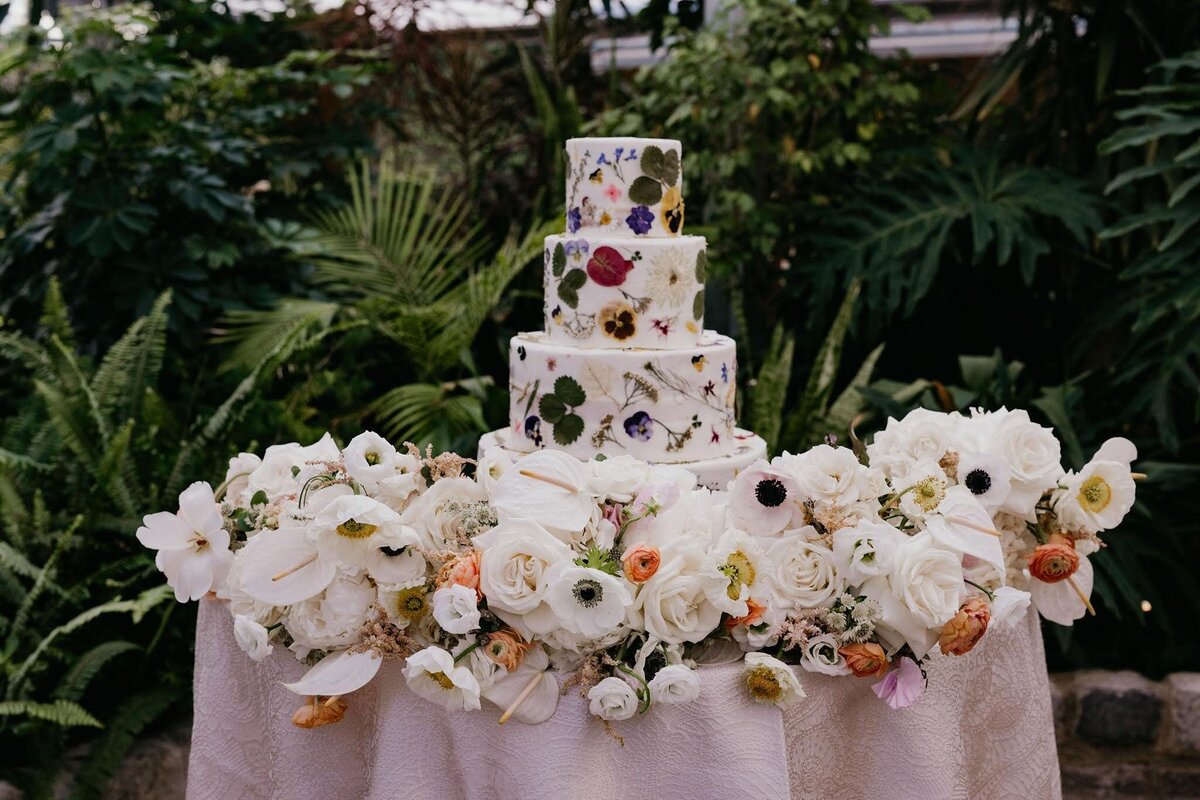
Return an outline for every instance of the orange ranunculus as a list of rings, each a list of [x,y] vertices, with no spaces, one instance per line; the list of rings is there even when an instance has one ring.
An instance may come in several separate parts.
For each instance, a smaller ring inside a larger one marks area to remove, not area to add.
[[[1051,537],[1048,543],[1038,546],[1028,560],[1028,566],[1031,576],[1038,580],[1048,583],[1060,582],[1067,579],[1075,573],[1079,566],[1080,558],[1071,540],[1062,536],[1056,535]]]
[[[838,652],[845,660],[846,664],[856,677],[881,677],[888,672],[890,662],[883,648],[878,643],[857,643],[840,647]]]
[[[724,624],[728,630],[743,624],[750,626],[757,624],[761,619],[768,607],[752,599],[747,600],[748,611],[746,615],[738,617],[729,617]]]
[[[952,655],[962,655],[970,651],[984,635],[990,621],[991,612],[987,601],[980,597],[972,597],[963,604],[955,616],[943,626],[939,636],[939,645],[943,654]]]
[[[303,705],[297,709],[293,716],[292,721],[294,725],[301,728],[310,729],[341,721],[346,711],[346,704],[339,698],[332,698],[326,701],[322,701],[316,697],[312,697]]]
[[[482,597],[479,586],[479,573],[481,558],[480,551],[472,549],[444,564],[437,575],[437,588],[446,588],[455,584],[464,586],[475,590],[478,596]]]
[[[656,546],[641,544],[628,549],[621,557],[625,577],[631,582],[637,584],[643,583],[651,578],[659,569],[661,562],[661,554]]]
[[[526,652],[532,647],[532,643],[526,642],[514,629],[506,628],[487,634],[481,648],[488,659],[509,672],[516,670],[522,662]]]

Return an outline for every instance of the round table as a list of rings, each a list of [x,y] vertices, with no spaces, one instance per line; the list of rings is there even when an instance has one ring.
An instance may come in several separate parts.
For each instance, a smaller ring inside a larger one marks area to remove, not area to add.
[[[228,611],[219,600],[200,602],[196,641],[194,723],[187,796],[190,800],[294,798],[434,799],[723,798],[855,800],[866,797],[1058,799],[1061,793],[1049,687],[1037,618],[1032,612],[1015,631],[991,631],[975,651],[960,658],[939,658],[929,670],[930,688],[915,706],[895,712],[873,695],[869,680],[798,673],[808,697],[783,712],[750,702],[740,679],[741,665],[702,666],[703,689],[697,702],[680,706],[656,706],[648,715],[612,725],[624,745],[608,734],[573,689],[561,698],[556,716],[542,725],[498,724],[499,711],[486,705],[482,713],[448,712],[409,691],[398,663],[386,663],[372,684],[345,698],[348,709],[344,721],[313,730],[295,729],[289,718],[303,700],[281,687],[307,669],[281,650],[255,664],[236,647]]]

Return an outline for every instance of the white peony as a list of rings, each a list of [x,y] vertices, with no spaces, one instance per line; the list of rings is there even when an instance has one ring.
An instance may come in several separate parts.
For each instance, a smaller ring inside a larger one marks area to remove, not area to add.
[[[815,608],[828,605],[845,590],[845,581],[837,569],[833,551],[821,541],[812,527],[807,526],[786,532],[768,551],[768,577],[780,606],[787,608]]]
[[[428,647],[408,657],[403,671],[409,687],[417,694],[450,710],[477,710],[481,708],[479,683],[467,667],[455,665],[452,654],[439,647]]]
[[[294,641],[291,648],[300,659],[315,649],[327,650],[351,646],[358,640],[359,631],[370,617],[376,600],[376,591],[365,575],[342,572],[317,596],[291,606],[284,617],[284,625]]]
[[[155,563],[174,590],[177,601],[197,600],[222,583],[233,562],[233,554],[229,549],[230,539],[210,484],[202,482],[192,484],[180,494],[178,513],[160,512],[145,516],[135,535],[143,546],[157,551]]]
[[[348,443],[343,452],[343,458],[346,470],[350,477],[373,493],[381,480],[395,476],[399,454],[394,446],[381,436],[371,431],[366,431],[357,435]]]
[[[457,635],[463,635],[479,629],[481,617],[475,590],[458,584],[453,584],[434,592],[432,601],[433,615],[437,622],[446,632]]]
[[[442,550],[456,542],[460,532],[460,515],[462,510],[474,503],[487,500],[487,494],[481,486],[470,478],[443,478],[407,504],[399,520],[418,532],[422,547],[429,550]]]
[[[273,652],[273,647],[269,641],[269,634],[268,629],[251,618],[237,614],[234,618],[234,636],[239,647],[254,661],[261,661]]]
[[[836,637],[830,633],[825,633],[809,639],[802,651],[801,667],[808,671],[833,676],[838,676],[850,674],[852,670],[846,665],[844,657],[838,652],[839,645]]]
[[[545,576],[546,586],[545,600],[560,626],[567,631],[591,639],[602,637],[617,629],[625,619],[627,608],[634,602],[627,583],[621,579],[601,571],[580,566],[567,559],[552,565]]]
[[[547,574],[556,563],[569,562],[574,557],[571,549],[535,522],[523,519],[503,522],[475,539],[475,544],[481,551],[480,590],[488,602],[488,607],[528,638],[536,638],[529,635],[547,633],[558,627],[554,614],[546,604]]]
[[[786,664],[773,657],[761,652],[746,653],[743,674],[751,697],[757,702],[784,708],[795,703],[806,696],[804,691],[792,668]]]
[[[589,701],[589,710],[594,715],[608,721],[621,721],[631,718],[638,710],[640,702],[635,691],[626,681],[616,677],[607,677],[590,689],[587,696]]]
[[[701,641],[719,625],[722,611],[711,602],[712,586],[699,572],[705,551],[690,545],[681,544],[663,549],[661,565],[654,575],[639,587],[629,616],[632,625],[669,644]]]
[[[667,704],[679,704],[693,701],[699,696],[701,687],[699,672],[682,664],[674,664],[661,668],[648,683],[651,701]]]

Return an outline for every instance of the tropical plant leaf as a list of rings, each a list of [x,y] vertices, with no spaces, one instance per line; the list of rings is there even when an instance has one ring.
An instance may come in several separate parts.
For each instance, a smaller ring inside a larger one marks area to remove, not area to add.
[[[55,691],[56,698],[77,703],[81,699],[86,688],[108,662],[124,653],[141,649],[138,645],[123,640],[114,640],[101,643],[80,656],[59,683]]]
[[[57,700],[50,703],[41,703],[25,700],[12,700],[8,701],[0,701],[0,717],[22,716],[49,722],[61,727],[103,727],[97,719],[76,703],[65,700]]]
[[[147,390],[157,384],[166,348],[166,338],[168,319],[167,310],[172,294],[168,291],[160,295],[147,315],[137,320],[117,342],[106,353],[92,381],[93,390],[102,413],[110,420],[136,419],[140,416],[141,404]]]
[[[784,417],[784,406],[792,373],[795,345],[795,335],[786,333],[782,325],[777,325],[772,335],[772,339],[756,376],[750,397],[748,420],[750,427],[767,442],[769,452],[776,452]]]

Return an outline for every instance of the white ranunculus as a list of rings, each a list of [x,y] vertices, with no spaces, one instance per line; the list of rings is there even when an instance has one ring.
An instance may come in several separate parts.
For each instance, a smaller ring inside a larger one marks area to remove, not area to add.
[[[876,520],[859,522],[856,526],[838,530],[834,533],[832,550],[837,569],[848,584],[855,585],[875,576],[886,575],[890,568],[895,550],[906,538],[905,534],[889,524]]]
[[[906,643],[912,647],[917,658],[922,658],[934,644],[943,625],[957,613],[965,593],[960,554],[938,547],[929,533],[923,532],[909,538],[896,549],[891,570],[887,576],[872,578],[861,587],[861,591],[879,603],[882,611],[882,622],[878,628],[881,637],[893,651]]]
[[[1010,629],[1015,627],[1024,617],[1031,602],[1031,596],[1029,592],[1005,586],[996,589],[991,606],[991,617],[990,624],[1000,629]]]
[[[590,492],[601,500],[606,499],[619,503],[628,503],[634,498],[639,488],[649,481],[651,467],[647,464],[627,454],[598,460],[591,460],[585,465],[588,472],[587,485]]]
[[[234,618],[234,631],[235,639],[239,647],[254,661],[261,661],[273,652],[273,647],[269,641],[269,634],[268,629],[251,618],[237,614]]]
[[[320,558],[337,564],[340,568],[349,569],[360,567],[363,563],[379,546],[385,532],[390,528],[399,528],[400,516],[393,509],[365,495],[348,494],[338,497],[322,509],[308,526],[308,535],[313,541]]]
[[[752,597],[767,600],[771,592],[766,575],[769,565],[764,552],[755,539],[743,531],[732,528],[723,532],[707,553],[701,566],[701,572],[707,580],[711,602],[723,612],[735,617],[742,617],[749,613],[748,602]]]
[[[661,668],[649,682],[648,687],[652,701],[667,704],[680,704],[693,701],[699,696],[701,685],[700,675],[697,671],[682,664],[674,664]]]
[[[535,522],[523,519],[503,522],[475,539],[475,545],[481,550],[480,589],[487,601],[489,609],[514,626],[524,635],[547,633],[557,627],[553,612],[546,606],[547,574],[555,564],[571,561],[573,554],[570,548]]]
[[[450,710],[477,710],[481,708],[479,683],[467,667],[456,665],[451,654],[440,647],[428,647],[408,657],[403,670],[409,687],[417,694]]]
[[[1006,461],[998,456],[974,452],[961,452],[957,466],[957,481],[959,485],[965,487],[972,495],[990,514],[994,514],[1007,500],[1011,489],[1011,471]]]
[[[681,544],[663,549],[661,566],[651,578],[639,586],[630,613],[631,624],[668,644],[693,643],[701,641],[719,625],[722,611],[710,601],[711,583],[699,572],[705,553],[693,545]]]
[[[1092,460],[1077,475],[1069,473],[1063,481],[1065,488],[1056,491],[1053,498],[1054,508],[1060,523],[1067,530],[1079,530],[1094,533],[1113,528],[1120,524],[1134,503],[1136,488],[1128,465],[1120,462]]]
[[[761,652],[752,652],[745,655],[744,675],[747,687],[753,699],[758,702],[784,708],[793,704],[806,696],[804,691],[792,668],[786,664],[773,657]]]
[[[939,462],[949,450],[961,417],[957,413],[949,414],[918,408],[908,413],[903,420],[888,419],[885,429],[876,433],[867,450],[872,467],[882,468],[889,477],[904,474],[910,464],[920,461]]]
[[[819,540],[815,528],[807,527],[787,531],[767,552],[768,576],[779,604],[785,608],[815,608],[828,605],[845,590],[845,581],[837,569],[833,551]]]
[[[285,615],[284,625],[295,641],[291,648],[301,658],[313,649],[327,650],[351,646],[358,640],[359,631],[370,617],[376,600],[376,591],[365,575],[342,572],[319,595],[291,606]]]
[[[588,691],[589,709],[592,714],[605,720],[618,721],[629,719],[637,713],[640,703],[635,691],[626,681],[616,677],[607,677]]]
[[[230,539],[211,487],[207,482],[195,482],[180,494],[178,513],[162,512],[146,515],[136,533],[138,541],[144,546],[157,551],[155,563],[174,590],[177,601],[198,600],[211,590],[222,584],[233,561],[233,554],[229,549]]]
[[[546,586],[545,600],[560,626],[569,632],[593,639],[607,635],[621,625],[633,600],[627,584],[624,580],[600,571],[579,566],[569,560],[563,560],[551,566],[545,576]]]
[[[785,470],[772,465],[761,459],[740,473],[730,485],[728,514],[731,523],[756,536],[769,536],[777,534],[787,528],[799,514],[799,504],[805,499],[801,494],[795,477]]]
[[[784,468],[796,477],[801,495],[808,500],[843,507],[849,506],[869,496],[869,482],[866,468],[862,466],[854,452],[848,448],[832,446],[821,444],[799,455],[784,455],[773,460],[772,464]]]
[[[442,550],[455,543],[459,534],[459,512],[471,504],[487,500],[487,494],[480,485],[470,478],[443,478],[408,503],[401,515],[400,521],[416,530],[421,540],[421,546],[429,550]]]
[[[475,590],[458,584],[453,584],[434,592],[432,601],[433,615],[437,622],[446,632],[457,635],[463,635],[479,629],[481,617]]]
[[[380,481],[395,475],[399,454],[394,446],[381,436],[371,431],[364,431],[356,436],[348,443],[343,452],[344,463],[349,476],[370,491],[375,491]]]
[[[236,508],[249,506],[252,498],[250,494],[246,491],[249,485],[249,477],[262,463],[262,459],[256,454],[243,452],[229,459],[227,471],[222,483],[225,487],[225,499]],[[268,497],[268,502],[275,499]]]
[[[838,640],[831,632],[810,638],[802,651],[801,667],[808,671],[834,676],[846,675],[851,673],[850,668],[846,665],[845,660],[838,651]]]
[[[1029,519],[1033,518],[1035,505],[1044,492],[1053,489],[1063,474],[1060,445],[1050,429],[1032,422],[1025,410],[1010,411],[1004,408],[989,414],[974,414],[970,424],[981,424],[979,436],[982,451],[1003,459],[1009,467],[1011,478],[1010,492],[1000,509]]]

